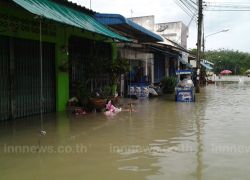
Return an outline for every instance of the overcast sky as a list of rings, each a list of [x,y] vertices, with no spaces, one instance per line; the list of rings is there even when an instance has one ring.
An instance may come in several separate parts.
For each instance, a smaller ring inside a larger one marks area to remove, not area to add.
[[[205,12],[205,36],[219,31],[225,29],[231,29],[227,32],[217,34],[206,38],[206,49],[222,49],[220,48],[238,50],[250,53],[250,38],[247,33],[250,33],[250,11],[246,12]],[[134,17],[150,15],[154,15],[156,23],[165,22],[179,21],[183,21],[187,26],[189,23],[191,18],[175,3],[175,0],[91,0],[91,6],[92,10],[103,13],[117,13],[122,15],[126,17],[131,17],[131,8],[133,12],[132,15]],[[196,21],[192,21],[189,28],[188,48],[195,48],[196,44],[197,34],[197,28]],[[70,0],[89,8],[90,6],[90,0]],[[209,0],[209,2],[215,1],[216,2],[249,2],[249,0]]]

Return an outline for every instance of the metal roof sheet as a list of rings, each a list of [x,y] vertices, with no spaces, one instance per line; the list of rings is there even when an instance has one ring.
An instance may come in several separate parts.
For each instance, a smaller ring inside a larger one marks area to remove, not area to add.
[[[209,70],[212,70],[214,68],[210,66],[211,65],[201,61],[200,64],[204,67]]]
[[[77,27],[83,29],[112,38],[123,41],[128,41],[130,40],[112,31],[99,22],[93,17],[92,16],[80,11],[73,9],[61,4],[54,2],[50,0],[11,0],[13,1],[28,11],[32,13],[58,22]]]
[[[96,13],[95,16],[96,19],[102,23],[106,25],[108,25],[121,32],[128,35],[130,38],[131,36],[133,37],[140,40],[140,41],[147,42],[147,41],[154,42],[163,41],[163,38],[160,36],[149,30],[130,20],[121,15],[117,14],[106,14]]]

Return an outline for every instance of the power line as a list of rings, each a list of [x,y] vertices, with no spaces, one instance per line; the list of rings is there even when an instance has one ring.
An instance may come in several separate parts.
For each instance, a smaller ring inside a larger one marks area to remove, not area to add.
[[[194,22],[194,18],[198,15],[198,8],[197,4],[192,1],[193,0],[188,0],[186,1],[180,0],[183,4],[184,5],[191,10],[189,11],[192,11],[192,16],[189,23],[188,24],[188,28],[193,20]],[[196,5],[191,4],[193,3]]]
[[[183,1],[184,0],[180,0],[184,6],[185,6],[189,9],[191,10],[192,9],[195,11],[199,10],[197,8],[197,7],[192,4],[191,3],[189,0]]]
[[[245,12],[250,11],[250,9],[237,9],[239,10],[235,9],[207,9],[204,11],[227,11],[234,12],[232,11],[239,12]]]
[[[174,1],[189,17],[191,18],[187,26],[188,28],[195,19],[196,17],[197,19],[198,11],[198,7],[196,3],[192,0],[187,0],[185,4],[185,1],[181,0],[176,0]],[[178,42],[180,40],[179,38]]]
[[[190,2],[197,6],[198,6],[197,3],[192,0],[189,0]]]
[[[205,3],[212,4],[223,4],[236,5],[234,4],[239,5],[249,5],[250,3],[250,2],[241,2],[243,1],[239,2],[240,1],[237,2],[233,1],[235,2],[230,1],[232,2],[229,1],[225,2],[227,1],[213,2],[209,1],[205,1]]]
[[[206,2],[204,6],[205,8],[206,6],[206,11],[250,11],[250,4],[239,4],[239,2],[216,2],[218,3],[212,2]]]
[[[207,4],[211,7],[228,7],[241,8],[250,8],[250,5],[239,5],[225,4],[218,4],[220,5],[216,4]]]
[[[177,5],[178,6],[190,17],[192,18],[194,12],[182,5],[179,0],[176,0],[174,1]]]
[[[192,16],[192,11],[191,11],[183,5],[180,1],[176,0],[177,5],[190,17]]]
[[[194,18],[197,17],[195,16],[199,14],[197,13],[195,14],[194,14],[192,18],[190,20],[187,26],[190,27],[190,26],[192,22],[193,20],[194,22]]]

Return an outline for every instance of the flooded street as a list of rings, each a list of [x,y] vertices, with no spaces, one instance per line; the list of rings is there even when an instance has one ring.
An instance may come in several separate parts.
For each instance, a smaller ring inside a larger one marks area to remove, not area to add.
[[[0,179],[7,180],[53,180],[57,179],[64,180],[73,179],[96,180],[103,179],[108,180],[115,179],[124,180],[133,179],[164,180],[168,179],[183,180],[205,180],[216,179],[223,180],[250,179],[250,169],[249,165],[250,153],[250,83],[219,83],[215,85],[210,85],[202,89],[202,92],[197,96],[197,103],[175,103],[171,97],[158,98],[140,101],[131,100],[136,111],[131,113],[127,112],[122,112],[112,117],[107,117],[101,113],[75,117],[72,115],[68,116],[64,113],[45,116],[45,121],[41,124],[39,118],[32,118],[25,120],[18,120],[13,123],[2,123],[0,127]],[[46,135],[40,137],[38,133],[42,125],[46,131]]]

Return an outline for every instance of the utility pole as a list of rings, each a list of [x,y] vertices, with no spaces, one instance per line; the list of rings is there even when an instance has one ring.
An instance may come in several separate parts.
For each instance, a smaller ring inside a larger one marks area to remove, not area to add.
[[[204,24],[204,20],[202,24],[203,29],[202,38],[202,47],[203,57],[205,60],[205,35]]]
[[[201,52],[202,36],[202,31],[203,15],[203,1],[201,0],[197,0],[198,8],[198,28],[197,45],[197,77],[196,88],[196,92],[199,93],[200,91],[200,81],[201,67],[200,63],[201,59]]]

